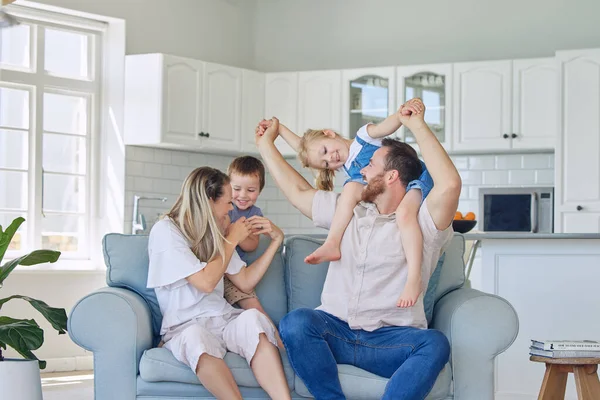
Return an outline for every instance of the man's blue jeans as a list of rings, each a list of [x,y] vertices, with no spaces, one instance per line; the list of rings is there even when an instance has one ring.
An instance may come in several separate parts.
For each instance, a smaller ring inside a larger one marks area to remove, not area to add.
[[[382,399],[407,400],[424,399],[432,388],[440,372],[449,360],[450,346],[444,334],[437,330],[408,327],[383,327],[372,332],[351,329],[347,323],[325,312],[301,307],[287,314],[280,322],[280,334],[286,348],[291,365],[316,400],[335,399],[345,399],[338,376],[337,364],[349,364],[383,377],[390,378]]]

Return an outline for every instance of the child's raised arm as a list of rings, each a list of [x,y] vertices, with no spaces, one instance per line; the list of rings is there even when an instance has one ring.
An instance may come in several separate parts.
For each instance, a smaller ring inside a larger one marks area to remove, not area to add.
[[[369,124],[367,127],[367,133],[372,138],[382,138],[390,135],[400,128],[401,124],[399,114],[408,115],[412,113],[418,113],[422,111],[420,103],[410,100],[401,106],[397,112],[389,116],[384,120],[378,124]]]
[[[279,126],[279,135],[292,147],[295,152],[299,152],[301,138],[284,125],[280,123]],[[268,128],[272,124],[272,120],[264,120],[259,123],[264,129]]]

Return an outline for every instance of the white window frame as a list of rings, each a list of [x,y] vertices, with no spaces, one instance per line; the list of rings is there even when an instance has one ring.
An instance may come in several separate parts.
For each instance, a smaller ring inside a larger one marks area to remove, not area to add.
[[[0,66],[0,79],[3,83],[16,81],[31,86],[62,84],[57,91],[64,90],[68,81],[68,92],[80,91],[89,97],[88,111],[95,107],[95,112],[91,113],[88,127],[86,200],[87,238],[84,252],[75,255],[63,254],[57,263],[23,268],[22,271],[51,270],[92,270],[105,269],[102,261],[101,238],[107,232],[123,232],[125,150],[122,139],[123,125],[123,99],[125,44],[125,24],[123,20],[84,13],[20,0],[17,5],[8,6],[9,12],[21,21],[88,34],[96,39],[87,42],[96,56],[94,65],[88,62],[89,78],[100,77],[94,80],[76,80],[45,74],[43,70],[43,60],[37,60],[37,54],[43,56],[43,30],[31,29],[30,41],[39,40],[38,44],[42,49],[35,54],[31,45],[31,66],[38,66],[35,74],[14,68],[7,69]],[[36,142],[41,143],[43,128],[42,113],[35,113],[35,129],[30,129],[29,147],[34,149],[36,157],[30,157],[29,168],[28,221],[34,221],[33,228],[28,227],[28,250],[38,249],[41,245],[41,224],[42,210],[40,197],[42,188],[41,146],[35,146]],[[43,91],[36,94],[34,89],[34,97],[30,97],[31,110],[38,108],[43,99]]]

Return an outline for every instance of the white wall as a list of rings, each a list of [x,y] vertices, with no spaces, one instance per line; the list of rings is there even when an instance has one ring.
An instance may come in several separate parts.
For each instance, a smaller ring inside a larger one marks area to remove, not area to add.
[[[257,4],[255,65],[259,70],[276,71],[353,68],[357,67],[417,64],[552,56],[557,49],[600,47],[600,30],[597,23],[600,12],[600,2],[596,0],[512,0],[492,1],[470,0],[422,0],[416,1],[380,0],[259,0]]]
[[[126,54],[138,54],[158,52],[193,58],[239,67],[253,68],[254,49],[253,22],[251,18],[255,0],[75,0],[35,0],[40,3],[101,15],[126,19]]]

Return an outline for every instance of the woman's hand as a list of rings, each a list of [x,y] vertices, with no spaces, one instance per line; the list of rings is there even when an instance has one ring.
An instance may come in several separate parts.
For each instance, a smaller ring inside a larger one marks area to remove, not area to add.
[[[251,233],[249,220],[244,217],[240,217],[236,222],[230,224],[227,230],[227,234],[226,239],[233,243],[237,246],[240,242],[247,238]]]
[[[280,228],[275,225],[268,219],[264,217],[258,216],[253,216],[247,220],[249,223],[251,232],[256,235],[265,234],[270,236],[272,240],[279,241],[283,240],[284,235]]]

